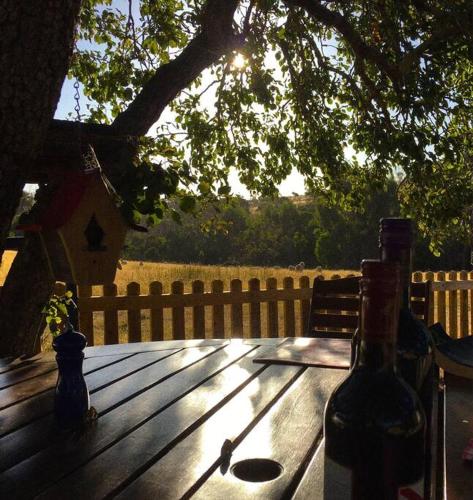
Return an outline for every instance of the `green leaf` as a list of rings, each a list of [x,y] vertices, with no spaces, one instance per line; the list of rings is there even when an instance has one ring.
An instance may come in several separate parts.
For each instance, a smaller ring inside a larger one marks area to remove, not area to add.
[[[64,315],[67,316],[68,313],[66,305],[63,303],[59,303],[58,306],[59,311]]]
[[[195,209],[196,205],[196,200],[194,196],[187,195],[182,197],[179,201],[179,207],[183,212],[188,213],[192,212]]]
[[[173,209],[170,210],[170,211],[172,219],[177,223],[180,224],[182,223],[182,219],[180,213]]]

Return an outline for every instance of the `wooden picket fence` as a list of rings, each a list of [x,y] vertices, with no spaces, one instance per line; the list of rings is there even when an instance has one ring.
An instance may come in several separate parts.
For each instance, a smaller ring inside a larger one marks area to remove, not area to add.
[[[211,283],[210,290],[205,290],[204,281],[192,281],[190,292],[184,292],[184,282],[174,281],[171,286],[171,293],[164,293],[162,283],[155,281],[149,284],[148,290],[144,294],[137,282],[128,283],[126,295],[118,295],[116,284],[104,286],[102,295],[92,295],[92,287],[79,287],[79,317],[80,329],[87,337],[89,345],[176,339],[272,337],[305,336],[310,306],[312,278],[300,276],[296,288],[293,277],[287,277],[282,280],[282,287],[278,287],[276,278],[267,278],[264,289],[257,278],[250,279],[245,290],[240,279],[231,280],[227,289],[222,281],[216,280]],[[417,272],[413,274],[413,281],[431,280],[432,285],[431,310],[429,316],[429,324],[439,320],[454,338],[468,335],[473,329],[473,272],[446,272]],[[334,274],[331,279],[341,277]]]

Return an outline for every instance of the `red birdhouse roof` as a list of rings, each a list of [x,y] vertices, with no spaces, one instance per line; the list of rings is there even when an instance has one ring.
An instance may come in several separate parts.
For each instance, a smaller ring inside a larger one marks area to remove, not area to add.
[[[17,229],[25,231],[40,231],[44,229],[57,229],[63,226],[68,222],[78,206],[91,182],[102,174],[99,168],[83,171],[68,171],[63,174],[63,181],[53,195],[48,206],[39,215],[35,223],[31,224],[20,225]]]
[[[56,229],[66,224],[74,213],[91,182],[101,174],[99,168],[87,171],[73,171],[65,174],[64,179],[61,185],[54,194],[49,205],[41,215],[38,223],[45,229]]]

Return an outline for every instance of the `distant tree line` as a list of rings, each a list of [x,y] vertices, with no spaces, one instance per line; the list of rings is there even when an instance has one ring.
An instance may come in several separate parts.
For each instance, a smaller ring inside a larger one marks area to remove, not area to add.
[[[399,216],[400,210],[396,195],[396,185],[393,181],[386,191],[368,197],[362,213],[344,211],[340,208],[330,206],[321,199],[306,196],[249,201],[238,197],[231,199],[230,203],[211,209],[202,210],[198,215],[182,213],[178,224],[171,215],[166,215],[160,224],[152,228],[146,234],[130,232],[124,252],[124,258],[138,260],[230,265],[287,266],[303,261],[307,267],[313,267],[358,269],[362,258],[376,258],[378,254],[378,227],[380,217]],[[470,248],[468,243],[452,237],[445,244],[439,257],[432,254],[427,240],[416,235],[414,268],[425,270],[470,269]]]

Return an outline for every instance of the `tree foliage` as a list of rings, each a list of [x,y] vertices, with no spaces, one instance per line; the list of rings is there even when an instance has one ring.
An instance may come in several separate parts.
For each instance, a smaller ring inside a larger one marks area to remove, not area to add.
[[[128,236],[124,255],[125,259],[228,265],[287,266],[304,262],[307,267],[314,268],[319,265],[329,269],[358,269],[362,258],[377,258],[379,254],[378,243],[379,218],[387,216],[398,216],[400,208],[396,195],[396,184],[390,180],[387,190],[367,197],[362,212],[347,212],[338,207],[329,206],[323,199],[310,196],[249,201],[239,198],[232,198],[230,202],[216,207],[221,213],[216,213],[215,208],[208,208],[197,215],[181,213],[183,223],[177,226],[169,213],[165,215],[163,221],[146,235],[132,232]],[[428,240],[418,234],[416,238],[414,266],[418,269],[444,270],[467,268],[469,258],[469,249],[463,240],[451,238],[446,241],[444,250],[439,257],[434,257],[428,248]]]
[[[173,169],[178,180],[175,190],[205,198],[229,193],[229,167],[236,168],[243,183],[254,193],[273,195],[278,184],[295,168],[304,175],[309,189],[347,207],[361,206],[366,193],[383,188],[394,171],[404,178],[399,194],[404,210],[418,220],[421,230],[441,242],[453,226],[466,232],[466,211],[473,203],[471,152],[472,140],[472,54],[473,12],[470,1],[394,0],[323,1],[311,0],[247,0],[223,2],[216,0],[179,0],[120,2],[109,0],[85,0],[80,24],[81,51],[70,71],[85,85],[91,120],[117,122],[139,95],[140,89],[156,77],[156,69],[178,62],[199,36],[211,32],[217,47],[224,46],[231,33],[235,38],[205,72],[182,85],[183,91],[168,102],[171,113],[159,121],[146,144],[149,164],[159,164],[165,173]],[[134,203],[133,208],[161,217],[162,201],[152,209],[147,201]],[[234,65],[237,51],[244,56],[244,65]],[[226,23],[230,14],[233,18],[230,29]]]

